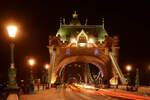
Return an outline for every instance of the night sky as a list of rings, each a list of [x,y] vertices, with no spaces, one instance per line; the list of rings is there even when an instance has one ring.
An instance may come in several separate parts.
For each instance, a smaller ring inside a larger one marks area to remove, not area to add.
[[[149,72],[150,73],[147,69],[148,64],[150,64],[150,46],[149,41],[150,31],[149,26],[150,28],[150,8],[149,3],[144,0],[133,2],[133,0],[129,2],[128,1],[124,2],[121,0],[116,1],[112,0],[110,1],[104,2],[100,0],[94,1],[96,0],[90,0],[82,1],[74,0],[66,1],[64,0],[49,2],[53,0],[46,1],[42,0],[17,0],[19,1],[11,0],[5,0],[5,2],[0,1],[0,62],[0,78],[7,78],[7,69],[9,68],[10,58],[10,49],[9,44],[10,42],[6,28],[10,23],[17,25],[19,31],[18,32],[15,39],[15,64],[18,71],[21,72],[20,75],[25,73],[24,72],[23,68],[30,67],[27,63],[27,58],[32,57],[36,59],[36,63],[35,68],[43,69],[44,64],[49,63],[49,53],[47,48],[49,35],[56,33],[59,27],[59,21],[60,17],[66,18],[67,23],[72,16],[73,11],[77,11],[81,20],[88,18],[88,24],[101,24],[101,18],[105,17],[105,28],[110,35],[118,35],[120,38],[120,60],[119,64],[122,69],[128,64],[131,64],[133,67],[133,73],[136,67],[140,67],[140,74],[142,78],[141,80],[146,83],[150,78],[148,78]]]

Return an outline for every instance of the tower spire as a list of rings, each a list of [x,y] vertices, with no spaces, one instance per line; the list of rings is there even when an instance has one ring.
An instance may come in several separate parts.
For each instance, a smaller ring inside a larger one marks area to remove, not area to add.
[[[86,17],[85,21],[85,25],[87,25],[87,23],[88,19]]]
[[[65,18],[63,18],[63,24],[67,24],[65,22]]]
[[[104,30],[104,18],[102,18],[102,26]]]
[[[77,18],[78,16],[76,12],[77,11],[74,11],[73,18]]]
[[[61,16],[59,22],[60,20],[60,27],[62,24],[62,18]]]

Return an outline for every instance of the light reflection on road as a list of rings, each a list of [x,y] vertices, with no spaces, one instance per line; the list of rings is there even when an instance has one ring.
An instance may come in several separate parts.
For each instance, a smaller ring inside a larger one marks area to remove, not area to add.
[[[121,99],[115,98],[108,96],[104,95],[100,95],[100,96],[88,94],[89,93],[75,91],[69,88],[59,88],[57,89],[53,88],[48,90],[38,92],[38,93],[31,95],[22,95],[20,98],[20,100],[124,100],[126,99]]]

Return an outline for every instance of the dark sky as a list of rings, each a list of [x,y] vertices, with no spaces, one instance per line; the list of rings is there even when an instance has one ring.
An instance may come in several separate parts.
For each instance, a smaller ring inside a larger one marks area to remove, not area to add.
[[[32,57],[36,59],[36,63],[35,67],[43,67],[44,64],[49,62],[49,53],[46,47],[48,44],[48,36],[51,34],[55,34],[59,26],[59,17],[65,17],[67,21],[70,19],[74,10],[76,10],[79,15],[80,19],[88,18],[88,24],[101,24],[101,18],[104,17],[105,19],[105,27],[109,35],[120,35],[120,64],[122,69],[127,64],[131,64],[135,67],[140,67],[144,71],[146,70],[146,66],[150,63],[150,46],[149,42],[150,30],[149,31],[150,23],[150,14],[149,16],[150,8],[149,3],[144,0],[140,0],[140,2],[131,0],[129,1],[125,0],[125,2],[122,0],[116,0],[118,1],[111,0],[103,2],[102,0],[88,0],[84,1],[72,0],[68,1],[62,0],[51,0],[47,1],[41,0],[17,0],[19,1],[11,0],[5,0],[5,2],[0,1],[0,61],[1,62],[0,69],[0,77],[6,77],[7,74],[7,70],[9,66],[10,58],[9,38],[7,33],[6,26],[11,23],[15,23],[18,27],[18,32],[15,41],[16,46],[15,47],[15,59],[16,67],[20,70],[25,66],[27,66],[27,61],[26,61],[28,57]]]

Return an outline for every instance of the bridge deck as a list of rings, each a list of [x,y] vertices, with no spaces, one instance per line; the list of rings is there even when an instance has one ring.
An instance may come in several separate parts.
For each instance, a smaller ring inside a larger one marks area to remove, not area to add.
[[[21,95],[20,100],[127,100],[125,99],[119,98],[115,98],[110,96],[102,95],[96,96],[98,95],[93,95],[86,93],[79,92],[75,91],[73,91],[69,88],[63,89],[57,89],[53,88],[53,89],[42,91],[39,92],[35,94],[29,95]]]

